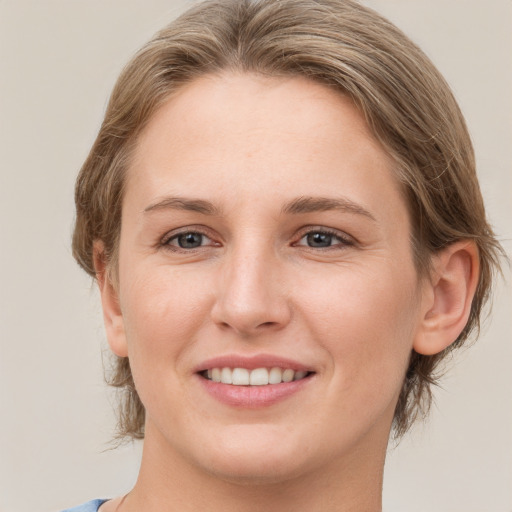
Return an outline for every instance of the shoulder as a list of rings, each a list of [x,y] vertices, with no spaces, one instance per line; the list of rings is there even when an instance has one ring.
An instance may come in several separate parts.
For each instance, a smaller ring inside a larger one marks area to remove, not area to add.
[[[105,499],[96,499],[91,501],[90,501],[81,505],[63,510],[62,512],[97,512],[99,507],[107,500]]]

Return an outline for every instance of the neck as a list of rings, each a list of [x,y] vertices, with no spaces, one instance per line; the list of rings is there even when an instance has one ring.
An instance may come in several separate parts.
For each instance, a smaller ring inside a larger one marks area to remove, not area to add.
[[[284,510],[306,510],[310,512],[381,512],[382,484],[387,435],[384,440],[374,439],[368,447],[368,439],[358,447],[340,460],[332,460],[322,466],[289,477],[262,481],[251,478],[244,479],[213,474],[196,467],[175,451],[162,449],[159,433],[148,425],[139,477],[135,486],[126,499],[120,512],[130,512],[140,510],[147,512],[191,512],[203,509],[212,512],[280,512]]]

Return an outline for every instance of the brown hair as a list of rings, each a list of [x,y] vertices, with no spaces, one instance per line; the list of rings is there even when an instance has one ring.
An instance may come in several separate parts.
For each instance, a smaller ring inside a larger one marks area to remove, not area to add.
[[[76,185],[76,224],[73,239],[73,254],[84,270],[94,277],[93,242],[101,239],[110,277],[115,283],[124,177],[137,137],[155,111],[174,91],[201,75],[229,70],[260,73],[273,76],[300,75],[330,86],[351,97],[364,115],[373,133],[394,160],[397,178],[401,182],[411,215],[413,252],[420,275],[427,275],[432,254],[457,240],[470,239],[477,243],[480,259],[480,276],[468,323],[456,342],[442,353],[430,356],[412,353],[394,418],[395,435],[401,436],[419,414],[426,415],[431,401],[431,385],[436,382],[439,365],[447,353],[460,346],[479,325],[482,308],[489,296],[494,272],[499,266],[500,246],[487,222],[476,174],[473,150],[463,117],[447,84],[425,54],[400,31],[383,17],[351,0],[208,0],[192,8],[156,35],[127,65],[114,88],[99,134],[79,174]],[[144,436],[144,408],[137,394],[127,358],[117,358],[110,383],[124,391],[120,408],[120,434],[135,437]]]

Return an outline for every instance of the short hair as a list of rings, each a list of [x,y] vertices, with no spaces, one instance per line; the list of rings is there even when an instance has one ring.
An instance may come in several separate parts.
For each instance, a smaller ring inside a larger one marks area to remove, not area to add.
[[[441,360],[467,340],[471,332],[479,329],[482,309],[488,298],[502,249],[488,224],[476,175],[474,153],[464,119],[447,83],[425,54],[387,19],[353,0],[208,0],[194,6],[153,37],[125,67],[113,90],[101,128],[76,181],[76,221],[73,239],[73,255],[84,270],[94,277],[93,242],[102,240],[109,277],[116,283],[124,178],[138,136],[156,110],[177,90],[202,75],[232,71],[256,73],[274,77],[302,76],[335,89],[349,97],[360,110],[374,135],[391,157],[396,178],[401,185],[411,218],[411,246],[419,276],[428,276],[432,256],[445,247],[459,240],[473,240],[479,250],[480,275],[468,322],[456,341],[440,354],[424,355],[412,351],[393,420],[395,437],[404,434],[416,418],[427,414],[432,400],[431,386],[438,381]],[[123,390],[119,411],[119,436],[144,437],[145,411],[135,388],[128,358],[116,358],[109,384]]]

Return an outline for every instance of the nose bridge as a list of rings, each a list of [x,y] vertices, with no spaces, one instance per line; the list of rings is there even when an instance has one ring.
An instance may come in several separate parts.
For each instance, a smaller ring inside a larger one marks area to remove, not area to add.
[[[240,334],[249,335],[258,333],[272,329],[280,329],[289,321],[291,314],[281,276],[279,259],[271,243],[256,235],[243,237],[228,250],[222,265],[222,270],[219,274],[217,285],[216,301],[212,311],[213,320],[222,326],[231,328]]]

